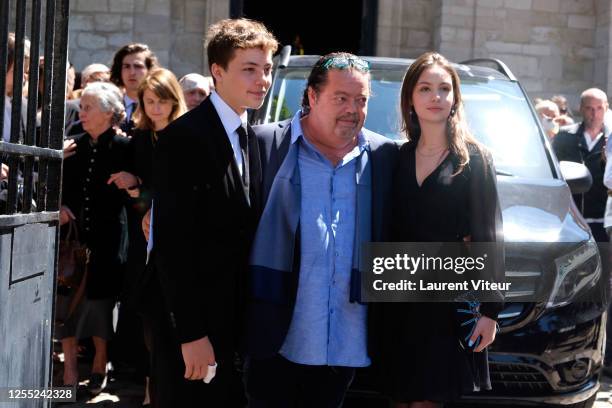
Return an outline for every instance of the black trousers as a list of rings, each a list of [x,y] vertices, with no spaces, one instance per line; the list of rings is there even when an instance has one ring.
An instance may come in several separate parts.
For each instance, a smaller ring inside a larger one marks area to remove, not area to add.
[[[246,404],[240,370],[240,363],[233,354],[229,355],[215,355],[218,365],[215,378],[207,385],[201,380],[188,380],[184,379],[185,367],[180,346],[169,326],[161,325],[157,322],[147,321],[145,325],[146,335],[151,340],[151,367],[150,390],[152,408],[198,407],[218,407],[223,408],[244,407]]]
[[[337,408],[342,406],[345,395],[354,377],[355,369],[350,367],[320,366],[310,366],[293,363],[278,355],[268,359],[247,359],[245,367],[245,385],[250,408]]]

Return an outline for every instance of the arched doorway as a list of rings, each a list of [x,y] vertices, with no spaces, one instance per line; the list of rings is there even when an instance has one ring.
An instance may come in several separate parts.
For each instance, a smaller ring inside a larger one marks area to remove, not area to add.
[[[241,15],[245,17],[261,21],[276,35],[282,45],[294,45],[294,53],[298,53],[295,46],[299,41],[304,54],[323,54],[335,51],[346,51],[363,55],[373,55],[377,10],[377,0],[361,0],[343,1],[313,0],[309,2],[300,4],[297,8],[289,8],[286,1],[270,0],[263,2],[255,0],[231,0],[232,15]]]

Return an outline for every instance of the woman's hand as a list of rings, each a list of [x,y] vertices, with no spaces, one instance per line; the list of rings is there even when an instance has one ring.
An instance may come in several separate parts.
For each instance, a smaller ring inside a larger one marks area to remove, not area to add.
[[[113,126],[113,130],[114,130],[116,135],[122,137],[131,138],[131,137],[127,135],[127,133],[123,131],[120,127],[116,125],[117,126]]]
[[[134,187],[138,185],[138,181],[137,177],[130,173],[123,171],[119,171],[121,172],[111,174],[106,184],[116,183],[117,188],[126,190]]]
[[[496,321],[490,318],[485,316],[481,316],[477,323],[473,333],[470,339],[470,344],[474,344],[477,340],[479,336],[481,336],[481,340],[479,345],[474,349],[474,352],[480,352],[493,343],[496,335],[497,329],[497,325]]]
[[[5,164],[2,164],[0,167],[0,181],[5,179],[8,178],[9,171],[9,167]]]
[[[70,209],[66,206],[62,205],[61,209],[60,210],[60,226],[61,226],[67,223],[71,220],[75,220],[76,218]]]
[[[136,187],[137,188],[130,188],[126,190],[128,194],[131,198],[138,198],[140,195],[140,189]]]
[[[68,158],[76,153],[76,146],[77,148],[75,141],[72,139],[67,139],[63,141],[63,155],[64,159]]]

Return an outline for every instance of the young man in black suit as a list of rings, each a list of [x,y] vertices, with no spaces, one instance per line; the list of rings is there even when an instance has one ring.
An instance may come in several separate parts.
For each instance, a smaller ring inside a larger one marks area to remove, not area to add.
[[[160,407],[196,406],[229,407],[241,404],[231,399],[241,394],[239,377],[234,367],[236,351],[242,339],[247,260],[252,239],[260,211],[260,193],[261,171],[258,146],[253,132],[247,124],[247,109],[260,107],[271,84],[272,56],[278,45],[273,35],[260,23],[244,19],[232,19],[219,22],[210,27],[207,38],[208,59],[216,90],[204,102],[172,123],[160,134],[154,161],[152,236],[153,245],[152,258],[162,297],[156,301],[162,305],[160,318],[154,320],[152,352],[152,400]],[[208,384],[202,381],[213,372],[216,365],[216,376]]]

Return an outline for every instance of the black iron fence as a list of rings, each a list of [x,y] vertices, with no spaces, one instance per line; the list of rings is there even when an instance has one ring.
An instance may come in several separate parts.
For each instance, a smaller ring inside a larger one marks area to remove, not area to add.
[[[0,179],[0,330],[4,339],[0,343],[0,387],[45,388],[51,385],[51,338],[57,257],[61,181],[68,29],[69,0],[0,0],[0,94],[0,130],[10,121],[10,132],[0,139],[0,165],[9,175]],[[39,78],[40,56],[44,56],[44,72]],[[30,406],[48,406],[42,400]],[[7,72],[12,69],[13,77],[7,77]],[[12,83],[7,92],[7,78]],[[5,108],[11,113],[5,117]],[[14,40],[14,48],[8,45]]]

